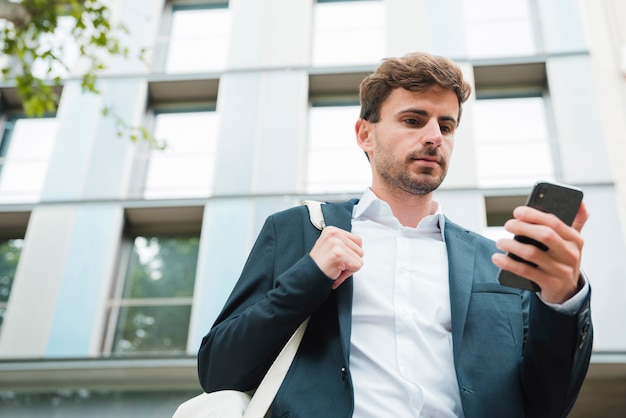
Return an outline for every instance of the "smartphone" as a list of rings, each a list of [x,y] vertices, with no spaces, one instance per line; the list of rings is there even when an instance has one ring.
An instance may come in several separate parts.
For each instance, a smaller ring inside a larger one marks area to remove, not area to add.
[[[561,221],[571,226],[577,213],[583,198],[583,192],[579,189],[575,187],[563,184],[548,182],[540,182],[535,184],[526,202],[526,206],[532,207],[542,211],[555,214]],[[507,286],[537,292],[541,290],[537,284],[527,279],[506,270],[500,270],[498,274],[498,279],[501,284]],[[544,244],[524,236],[519,236],[515,235],[514,239],[520,242],[534,245],[544,251],[548,249]],[[534,267],[538,267],[535,264],[523,259],[512,253],[507,253],[508,256],[514,259],[528,264]]]

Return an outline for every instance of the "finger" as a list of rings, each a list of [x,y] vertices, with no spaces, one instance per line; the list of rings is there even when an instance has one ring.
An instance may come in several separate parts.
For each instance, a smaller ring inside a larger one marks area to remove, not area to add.
[[[553,215],[541,213],[537,216],[532,215],[523,217],[524,220],[518,219],[511,219],[505,223],[505,229],[514,235],[527,237],[539,242],[547,246],[549,250],[559,253],[566,247],[572,244],[580,250],[583,245],[583,239],[579,231],[563,223]],[[532,224],[528,220],[534,221]],[[542,223],[538,222],[545,222],[548,224]]]
[[[344,281],[358,271],[361,267],[363,263],[361,259],[355,259],[347,264],[343,266],[337,268],[336,274],[334,278],[330,277],[334,282],[331,288],[335,289],[341,285]]]
[[[352,276],[354,272],[352,272],[344,271],[338,278],[334,280],[332,287],[333,290],[337,289],[340,285],[344,283],[348,278]]]
[[[496,242],[496,247],[505,252],[512,253],[530,262],[548,269],[551,264],[555,262],[562,263],[575,266],[579,266],[582,251],[583,241],[580,236],[572,236],[570,240],[566,240],[561,237],[553,230],[545,226],[528,224],[517,225],[519,221],[510,221],[516,225],[509,227],[514,230],[516,235],[521,235],[528,237],[541,243],[547,247],[545,251],[531,243],[527,243],[521,242],[515,239],[503,238]]]
[[[554,269],[550,272],[546,272],[540,267],[536,268],[526,264],[518,262],[504,254],[498,253],[492,255],[492,262],[499,268],[503,270],[507,270],[519,276],[524,277],[536,283],[541,289],[541,296],[544,301],[552,303],[561,303],[570,298],[576,293],[578,286],[578,282],[579,272],[573,272],[571,266],[563,264],[555,264]]]
[[[351,251],[358,256],[363,256],[362,241],[360,237],[349,232],[335,227],[328,227],[323,230],[324,239],[328,241],[330,245],[344,245],[350,251]],[[328,230],[325,234],[325,232],[328,228]]]
[[[513,214],[514,218],[523,222],[531,224],[546,225],[553,229],[557,229],[563,226],[567,227],[567,225],[560,220],[557,216],[551,213],[544,212],[537,209],[526,206],[521,206],[514,209]]]
[[[555,231],[565,239],[569,239],[579,233],[580,229],[576,230],[563,222],[554,214],[541,211],[537,209],[526,206],[521,206],[514,209],[513,214],[514,218],[520,221],[531,224],[544,225]],[[586,219],[584,216],[588,216],[586,209],[581,213],[579,208],[580,217],[578,220],[581,229]]]
[[[575,218],[572,225],[573,228],[580,232],[582,231],[582,228],[588,219],[589,218],[589,214],[586,208],[586,205],[582,202]]]
[[[334,280],[351,274],[361,268],[363,252],[361,245],[361,239],[354,235],[338,228],[328,227],[324,231],[311,250],[310,255],[323,272],[331,279]]]

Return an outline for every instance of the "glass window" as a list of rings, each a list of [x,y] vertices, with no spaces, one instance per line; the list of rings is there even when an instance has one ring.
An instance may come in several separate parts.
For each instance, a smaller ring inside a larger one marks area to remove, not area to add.
[[[225,69],[227,64],[231,27],[231,15],[227,2],[216,2],[205,5],[189,6],[180,6],[173,4],[171,26],[165,66],[166,73],[185,73],[215,71],[221,71]]]
[[[211,193],[213,182],[213,174],[217,140],[218,126],[217,114],[213,111],[195,111],[191,112],[159,113],[155,114],[155,137],[166,142],[165,150],[154,149],[143,155],[143,160],[148,159],[145,178],[143,197],[148,199],[161,198],[183,198],[206,197]]]
[[[309,111],[309,136],[306,192],[311,193],[342,192],[361,192],[370,184],[371,172],[366,156],[356,143],[354,125],[359,115],[360,108],[357,104],[350,103],[342,105],[313,105]]]
[[[526,196],[522,195],[494,195],[494,196],[485,196],[486,222],[487,225],[482,234],[488,238],[495,240],[502,238],[512,238],[513,234],[509,233],[504,229],[504,225],[507,220],[511,219],[514,208],[525,204],[526,200]]]
[[[526,56],[538,54],[536,44],[533,16],[529,0],[511,0],[507,1],[495,0],[463,0],[463,9],[465,24],[465,39],[468,56],[473,58],[486,57],[519,56]]]
[[[109,329],[106,344],[112,355],[182,354],[186,352],[187,339],[199,246],[199,236],[193,235],[170,236],[164,235],[135,235],[128,244],[131,248],[122,282],[110,303]]]
[[[553,146],[549,132],[546,115],[546,105],[543,97],[525,97],[521,98],[477,99],[474,110],[474,118],[479,186],[484,187],[505,187],[518,186],[529,187],[539,180],[555,180],[554,156],[552,150]]]
[[[379,0],[322,2],[318,0],[314,9],[313,32],[313,52],[312,61],[314,66],[327,66],[368,64],[377,63],[384,57],[385,45],[385,15],[384,2]]]
[[[11,291],[18,263],[23,245],[23,239],[11,239],[0,241],[0,332],[1,330],[6,311],[7,305]]]
[[[58,122],[56,118],[13,118],[6,122],[4,131],[0,145],[0,203],[29,202],[38,202],[43,188],[50,159],[56,139],[58,127]]]

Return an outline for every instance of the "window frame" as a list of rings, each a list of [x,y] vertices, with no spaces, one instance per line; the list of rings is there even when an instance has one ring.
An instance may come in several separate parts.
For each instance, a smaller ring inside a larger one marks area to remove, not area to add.
[[[164,7],[154,48],[153,72],[159,72],[169,75],[178,75],[182,73],[178,72],[171,72],[167,71],[167,61],[170,49],[171,37],[174,19],[174,15],[177,11],[198,10],[223,9],[230,9],[231,5],[229,0],[167,0]],[[206,70],[201,71],[194,71],[193,74],[215,73],[222,71]]]
[[[197,198],[196,196],[186,197],[173,196],[171,197],[145,197],[146,187],[149,171],[152,156],[154,152],[161,152],[161,150],[155,149],[153,145],[145,142],[137,143],[137,151],[134,156],[133,170],[132,179],[129,184],[129,195],[135,198],[153,200],[190,198]],[[189,113],[214,112],[219,124],[219,117],[216,100],[210,100],[196,101],[184,100],[169,103],[165,99],[163,104],[153,104],[148,106],[144,119],[146,128],[155,134],[157,116],[163,114],[176,114]],[[169,86],[164,88],[164,90],[174,89],[178,83],[174,83],[174,87]],[[207,196],[203,196],[202,198],[210,197],[213,191],[209,190]],[[194,81],[191,86],[199,84],[199,81]],[[156,138],[158,142],[163,138]],[[164,92],[164,95],[169,94]]]
[[[113,346],[118,330],[118,323],[121,311],[124,307],[145,306],[163,307],[168,306],[189,306],[190,312],[193,307],[193,287],[191,296],[183,297],[161,297],[139,298],[124,297],[124,291],[127,283],[131,257],[134,245],[134,239],[139,236],[178,237],[198,237],[198,252],[200,248],[201,230],[203,211],[203,206],[162,207],[145,207],[127,208],[125,212],[126,220],[124,230],[121,234],[116,266],[105,308],[104,323],[100,355],[104,357],[117,358],[143,358],[156,356],[175,357],[185,356],[186,349],[179,352],[156,351],[152,352],[122,353],[117,352]],[[194,277],[194,287],[197,277],[198,255],[196,262]],[[191,317],[187,325],[189,334],[191,325]],[[188,344],[186,339],[183,344]]]
[[[539,56],[545,53],[545,47],[542,34],[540,10],[536,0],[525,0],[528,12],[528,16],[526,20],[532,37],[531,44],[532,52],[527,54],[517,52],[513,53],[504,53],[501,51],[482,53],[475,55],[467,50],[467,53],[471,59],[481,59],[497,57],[501,59],[524,56],[525,57],[534,57]],[[469,20],[465,17],[465,13],[463,13],[463,18],[462,23],[463,27],[463,31],[469,40],[470,26],[477,26],[477,23]],[[467,7],[466,0],[462,0],[460,6],[463,11]],[[469,50],[470,46],[466,38],[465,45],[465,49]],[[486,22],[482,21],[478,26],[482,26]],[[495,22],[500,19],[494,19]]]
[[[6,153],[10,151],[14,138],[17,122],[21,120],[31,120],[54,119],[57,124],[57,128],[54,133],[55,137],[47,139],[51,141],[50,148],[50,154],[46,156],[45,171],[49,169],[50,163],[54,153],[54,148],[57,142],[60,125],[56,112],[48,112],[39,117],[28,117],[20,107],[19,110],[14,108],[5,111],[0,117],[0,180],[8,159]],[[17,196],[7,200],[3,191],[0,189],[0,204],[29,204],[40,203],[45,185],[46,176],[42,175],[40,190],[26,190],[27,194],[23,197]],[[0,89],[0,96],[4,91],[4,89]],[[21,102],[17,105],[21,106]]]
[[[0,242],[5,242],[13,240],[22,240],[22,248],[20,251],[20,257],[26,243],[25,238],[27,226],[30,218],[31,212],[29,211],[12,211],[8,212],[0,212]],[[0,310],[4,310],[5,315],[10,299],[10,293],[15,284],[16,275],[19,268],[19,264],[20,260],[18,260],[12,282],[8,297],[6,302],[0,301]],[[0,339],[2,335],[2,321],[0,324]]]
[[[370,39],[372,38],[371,32],[380,30],[380,36],[375,38],[381,42],[380,51],[371,51],[374,46],[369,42],[367,51],[373,56],[357,57],[356,59],[353,57],[345,61],[340,61],[334,62],[325,57],[318,57],[318,36],[330,34],[325,31],[319,31],[317,26],[318,22],[318,13],[317,6],[321,5],[325,6],[328,5],[344,3],[378,3],[385,14],[386,6],[384,0],[331,0],[329,1],[314,1],[311,19],[310,60],[312,68],[319,68],[354,67],[374,66],[379,64],[381,56],[385,55],[386,42],[385,39],[387,37],[386,20],[377,16],[376,21],[380,23],[380,26],[368,26],[368,31]],[[342,45],[344,41],[341,36],[338,37],[335,29],[332,33],[333,42]],[[321,47],[321,51],[329,50]],[[342,35],[346,32],[342,30]],[[352,18],[351,22],[355,22]],[[362,29],[358,32],[364,31]],[[355,32],[353,30],[348,32]]]
[[[548,92],[544,90],[540,91],[531,89],[525,92],[519,91],[513,91],[509,92],[505,91],[493,92],[488,93],[477,91],[476,96],[476,101],[487,100],[509,100],[533,98],[539,98],[542,100],[546,126],[546,144],[550,152],[549,159],[551,166],[553,179],[549,178],[545,178],[545,180],[553,180],[558,181],[562,176],[562,168],[560,162],[557,136]],[[500,184],[489,186],[481,185],[484,181],[479,177],[478,182],[481,188],[490,188],[519,187],[519,183],[516,183],[514,178],[512,184]],[[476,137],[476,149],[479,153],[481,148],[478,145],[481,141]]]
[[[531,60],[516,62],[509,62],[494,64],[489,61],[478,62],[473,66],[475,83],[475,101],[494,99],[509,99],[539,97],[543,98],[547,135],[547,143],[551,153],[550,157],[552,165],[554,179],[558,181],[562,180],[563,172],[556,126],[548,82],[546,62],[542,60]],[[519,185],[511,184],[512,185],[480,186],[481,189],[519,188]],[[476,144],[479,138],[474,138]]]

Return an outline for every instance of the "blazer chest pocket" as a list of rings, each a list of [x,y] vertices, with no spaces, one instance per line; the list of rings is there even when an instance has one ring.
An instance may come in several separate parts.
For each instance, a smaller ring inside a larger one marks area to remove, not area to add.
[[[465,327],[465,343],[472,344],[472,340],[482,348],[489,356],[498,357],[513,355],[521,355],[524,333],[524,319],[522,294],[519,290],[503,286],[497,283],[474,283],[472,290]],[[486,340],[490,343],[485,344]]]

